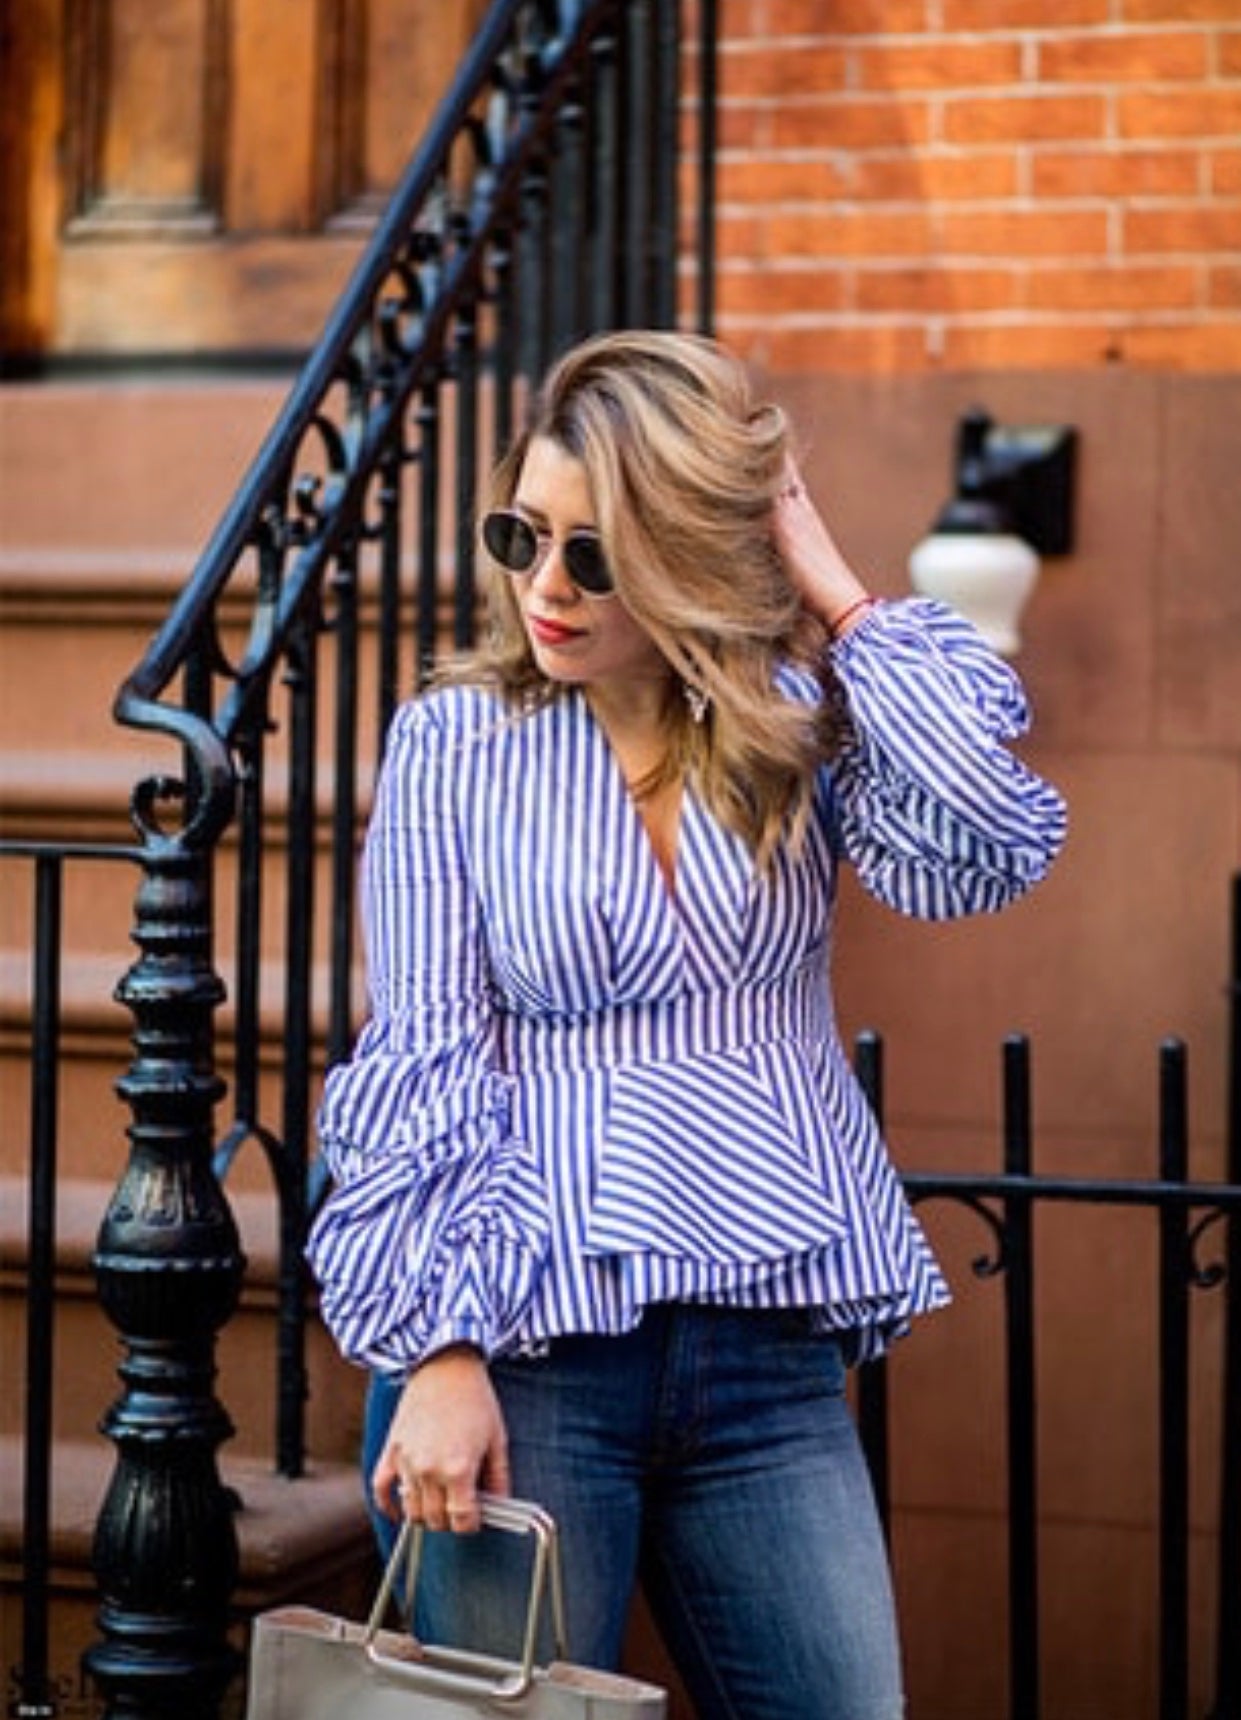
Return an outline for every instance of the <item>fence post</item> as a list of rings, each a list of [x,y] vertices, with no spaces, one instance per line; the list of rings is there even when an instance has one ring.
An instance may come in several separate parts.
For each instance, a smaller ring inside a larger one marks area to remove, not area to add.
[[[49,1668],[50,1522],[55,1318],[57,1145],[58,1141],[58,1074],[63,906],[63,858],[44,853],[35,858],[35,950],[33,980],[30,1097],[30,1176],[28,1202],[29,1269],[26,1317],[26,1385],[22,1527],[22,1660],[15,1679],[20,1692],[8,1711],[18,1717],[55,1714],[56,1702]]]
[[[1189,1444],[1190,1343],[1189,1296],[1193,1268],[1186,1207],[1165,1202],[1159,1210],[1159,1476],[1160,1720],[1187,1720],[1189,1676]],[[1170,1039],[1161,1044],[1159,1068],[1159,1176],[1164,1184],[1184,1184],[1188,1179],[1188,1093],[1186,1048],[1182,1041]]]
[[[1003,1256],[1005,1270],[1006,1380],[1009,1519],[1010,1694],[1012,1720],[1036,1720],[1041,1711],[1040,1599],[1038,1590],[1039,1540],[1036,1365],[1035,1350],[1033,1216],[1030,1196],[1010,1187],[1004,1199]],[[1031,1179],[1033,1166],[1030,1045],[1025,1035],[1009,1035],[1003,1044],[1004,1100],[1004,1176],[1021,1184]]]
[[[1222,1435],[1219,1534],[1215,1703],[1209,1720],[1241,1720],[1241,1215],[1234,1211],[1226,1217],[1225,1290]],[[1229,1052],[1227,1132],[1227,1178],[1232,1185],[1241,1186],[1241,876],[1239,872],[1232,880],[1231,935],[1231,969],[1229,985]]]
[[[211,1018],[224,992],[211,964],[209,860],[205,851],[149,829],[133,937],[142,954],[116,989],[135,1017],[134,1059],[117,1088],[132,1110],[129,1159],[102,1223],[94,1263],[101,1301],[127,1350],[119,1369],[124,1389],[101,1426],[117,1446],[117,1463],[95,1528],[94,1565],[101,1601],[98,1619],[103,1639],[87,1649],[83,1664],[104,1693],[107,1720],[140,1720],[177,1714],[181,1720],[210,1720],[238,1666],[225,1634],[238,1560],[231,1500],[216,1470],[215,1451],[233,1429],[214,1392],[216,1334],[236,1306],[244,1264],[236,1228],[211,1166],[213,1108],[223,1089],[212,1066]]]

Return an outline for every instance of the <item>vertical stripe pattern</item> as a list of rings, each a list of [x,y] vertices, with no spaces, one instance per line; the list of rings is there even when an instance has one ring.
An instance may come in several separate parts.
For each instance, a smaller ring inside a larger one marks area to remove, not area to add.
[[[847,859],[870,891],[897,911],[933,919],[1002,908],[1043,876],[1065,834],[1062,800],[1006,748],[1028,721],[1020,683],[969,627],[932,602],[880,605],[833,648],[855,730],[847,751],[821,779],[807,843],[759,878],[743,843],[718,825],[690,786],[683,804],[674,895],[668,891],[606,740],[576,689],[527,714],[512,714],[482,688],[445,688],[401,709],[394,723],[364,853],[362,899],[371,1010],[351,1058],[328,1074],[319,1127],[335,1185],[310,1238],[325,1316],[345,1354],[397,1373],[442,1344],[467,1339],[493,1354],[571,1331],[622,1332],[654,1301],[687,1300],[816,1308],[823,1324],[853,1332],[858,1354],[874,1353],[914,1315],[945,1303],[948,1293],[839,1043],[828,983],[835,865]],[[789,697],[814,697],[811,679],[788,674]]]

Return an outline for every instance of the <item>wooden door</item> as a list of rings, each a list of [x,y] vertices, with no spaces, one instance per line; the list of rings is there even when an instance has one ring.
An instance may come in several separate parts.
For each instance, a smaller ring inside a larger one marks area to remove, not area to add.
[[[0,31],[0,174],[0,336],[8,356],[296,352],[312,342],[376,214],[448,83],[486,0],[110,0],[6,0]]]

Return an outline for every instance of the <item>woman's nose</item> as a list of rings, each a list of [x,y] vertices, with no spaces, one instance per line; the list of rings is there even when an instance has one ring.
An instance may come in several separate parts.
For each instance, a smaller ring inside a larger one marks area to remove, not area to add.
[[[553,539],[531,578],[532,586],[544,600],[566,603],[575,599],[578,593],[568,573],[563,554],[563,543]]]

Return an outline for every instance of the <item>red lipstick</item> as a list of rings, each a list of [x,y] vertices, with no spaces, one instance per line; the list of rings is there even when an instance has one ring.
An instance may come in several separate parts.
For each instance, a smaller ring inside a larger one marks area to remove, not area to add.
[[[528,617],[528,623],[532,636],[540,643],[551,646],[566,644],[581,636],[581,631],[542,617],[532,615]]]

